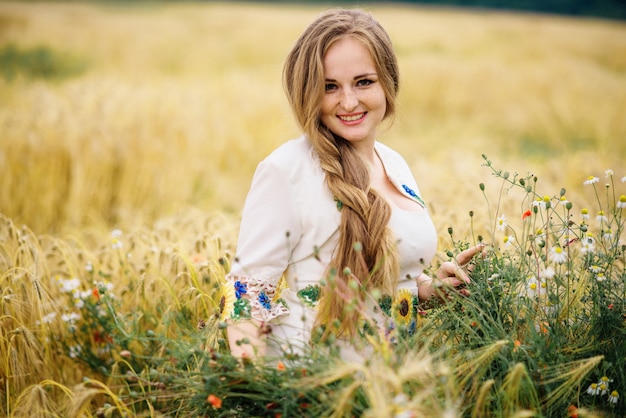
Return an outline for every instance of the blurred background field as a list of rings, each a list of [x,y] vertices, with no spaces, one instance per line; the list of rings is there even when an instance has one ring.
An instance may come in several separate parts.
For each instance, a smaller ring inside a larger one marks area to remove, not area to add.
[[[325,6],[308,4],[216,3],[153,3],[143,4],[0,2],[0,276],[3,295],[0,382],[10,400],[44,378],[67,384],[80,382],[86,369],[57,367],[74,364],[69,356],[58,357],[43,337],[42,319],[49,313],[66,311],[58,281],[80,276],[85,284],[95,278],[111,280],[121,301],[120,311],[141,312],[138,329],[170,330],[160,319],[163,312],[184,310],[191,322],[215,312],[215,279],[224,273],[224,259],[234,251],[239,215],[256,164],[281,142],[299,135],[281,88],[281,71],[284,58],[298,34]],[[505,171],[537,175],[540,195],[557,196],[564,187],[576,213],[596,198],[582,183],[591,175],[602,178],[609,167],[620,180],[626,173],[626,23],[599,19],[394,5],[366,5],[389,31],[397,50],[401,71],[400,109],[394,124],[379,138],[402,153],[412,167],[441,236],[441,250],[450,246],[447,228],[454,227],[455,238],[471,240],[472,234],[493,231],[500,182],[483,165],[482,153]],[[500,212],[519,220],[524,208],[519,202],[506,202]],[[33,391],[15,405],[26,404],[31,397],[44,396]],[[486,204],[478,185],[484,182],[490,206]],[[70,337],[62,323],[56,324],[59,335]],[[624,184],[617,184],[616,194],[624,194]],[[120,229],[123,235],[110,237],[113,229]],[[470,224],[469,212],[474,211],[474,230]]]
[[[249,3],[157,4],[139,6],[69,3],[0,3],[0,46],[3,74],[0,78],[0,169],[3,174],[0,192],[0,213],[41,233],[56,233],[93,226],[124,227],[147,225],[191,207],[235,214],[240,210],[256,163],[277,145],[299,134],[284,98],[280,80],[283,60],[295,37],[323,6]],[[380,138],[403,153],[413,168],[424,195],[441,227],[451,220],[461,227],[469,210],[479,210],[477,184],[490,176],[480,166],[483,152],[507,171],[537,174],[547,189],[565,187],[575,193],[587,176],[611,168],[622,176],[626,147],[626,25],[621,22],[536,15],[367,5],[390,31],[399,56],[402,80],[399,113],[394,125]]]

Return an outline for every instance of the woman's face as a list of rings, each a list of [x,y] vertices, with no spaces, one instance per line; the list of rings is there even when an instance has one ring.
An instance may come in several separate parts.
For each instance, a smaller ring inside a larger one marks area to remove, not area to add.
[[[373,144],[376,138],[376,130],[386,114],[386,98],[383,88],[380,83],[374,62],[369,52],[364,45],[353,37],[344,37],[332,44],[324,58],[325,92],[321,107],[321,122],[335,134],[351,142],[357,147],[362,144]]]

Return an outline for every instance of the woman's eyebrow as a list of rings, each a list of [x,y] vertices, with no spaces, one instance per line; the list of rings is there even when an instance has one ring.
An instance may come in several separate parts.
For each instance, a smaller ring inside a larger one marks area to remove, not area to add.
[[[372,76],[377,76],[377,74],[376,72],[372,72],[370,73],[366,73],[354,76],[353,80],[361,79],[362,78]],[[325,81],[328,82],[336,82],[336,80],[334,79],[329,78],[325,78]]]

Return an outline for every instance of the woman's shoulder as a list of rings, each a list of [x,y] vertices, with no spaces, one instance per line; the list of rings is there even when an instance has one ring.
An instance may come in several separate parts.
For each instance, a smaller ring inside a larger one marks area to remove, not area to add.
[[[269,154],[263,161],[281,166],[281,165],[292,166],[295,161],[300,162],[301,159],[305,160],[312,159],[311,154],[312,148],[310,143],[304,135],[296,138],[286,141]]]

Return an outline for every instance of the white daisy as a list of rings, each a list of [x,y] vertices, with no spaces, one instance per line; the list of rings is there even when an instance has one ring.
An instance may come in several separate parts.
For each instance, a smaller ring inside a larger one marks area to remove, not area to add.
[[[551,260],[555,263],[561,264],[567,261],[567,254],[563,251],[562,247],[557,245],[557,246],[552,247],[551,252]]]
[[[506,221],[507,219],[505,215],[501,215],[497,220],[496,229],[500,231],[504,231],[506,229],[507,225]]]
[[[595,183],[599,182],[599,178],[598,177],[590,176],[584,181],[584,185],[591,185]]]

